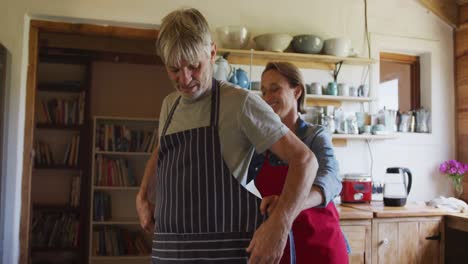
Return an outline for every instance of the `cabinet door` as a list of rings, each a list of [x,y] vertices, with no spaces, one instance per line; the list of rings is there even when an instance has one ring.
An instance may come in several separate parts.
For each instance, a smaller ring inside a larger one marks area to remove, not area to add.
[[[440,221],[430,221],[426,222],[420,222],[419,227],[419,263],[429,264],[433,264],[440,263],[441,235],[440,225]]]
[[[374,223],[372,233],[373,231],[373,245],[372,249],[373,253],[373,263],[385,264],[386,263],[398,263],[398,223]]]
[[[441,242],[440,239],[440,220],[430,220],[422,218],[396,218],[392,219],[377,219],[373,220],[372,231],[372,263],[384,264],[385,263],[412,264],[419,263],[423,264],[440,263]]]
[[[349,256],[349,264],[359,264],[370,263],[370,258],[371,228],[371,222],[365,220],[361,221],[349,220],[340,221],[341,227],[346,238],[351,248],[351,252]]]

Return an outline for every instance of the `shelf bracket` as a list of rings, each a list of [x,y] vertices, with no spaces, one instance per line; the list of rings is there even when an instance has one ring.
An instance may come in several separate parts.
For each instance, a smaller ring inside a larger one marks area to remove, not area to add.
[[[335,63],[335,69],[333,71],[333,77],[335,84],[337,81],[337,79],[343,63],[343,61],[339,61],[341,62]]]
[[[230,54],[230,52],[227,52],[223,54],[222,57],[227,60],[228,60],[228,58]]]

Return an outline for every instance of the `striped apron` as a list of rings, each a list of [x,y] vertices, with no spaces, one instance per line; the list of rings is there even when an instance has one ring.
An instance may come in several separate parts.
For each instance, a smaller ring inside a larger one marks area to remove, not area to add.
[[[210,126],[192,129],[167,135],[165,135],[181,97],[177,99],[170,112],[161,134],[156,187],[155,230],[152,251],[152,263],[247,263],[248,257],[246,250],[255,230],[264,220],[259,211],[259,207],[261,200],[249,192],[233,177],[222,156],[218,130],[220,98],[219,85],[217,81],[213,79],[212,89],[210,119]]]

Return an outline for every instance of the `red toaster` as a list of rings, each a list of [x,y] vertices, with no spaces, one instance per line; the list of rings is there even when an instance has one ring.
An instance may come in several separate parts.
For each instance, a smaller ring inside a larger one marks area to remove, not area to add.
[[[342,190],[340,195],[341,197],[341,202],[346,203],[358,203],[371,202],[372,196],[372,180],[370,175],[366,174],[345,174],[342,180]]]

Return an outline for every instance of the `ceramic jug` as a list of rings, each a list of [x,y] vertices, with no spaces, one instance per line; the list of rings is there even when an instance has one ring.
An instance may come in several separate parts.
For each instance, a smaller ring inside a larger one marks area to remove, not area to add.
[[[229,74],[230,76],[231,71],[231,67],[227,60],[222,57],[218,57],[216,60],[214,65],[213,66],[213,77],[218,80],[225,81],[227,81]]]
[[[248,89],[249,89],[249,80],[247,72],[240,68],[233,68],[231,76],[229,80],[231,83],[238,85],[243,88]]]

